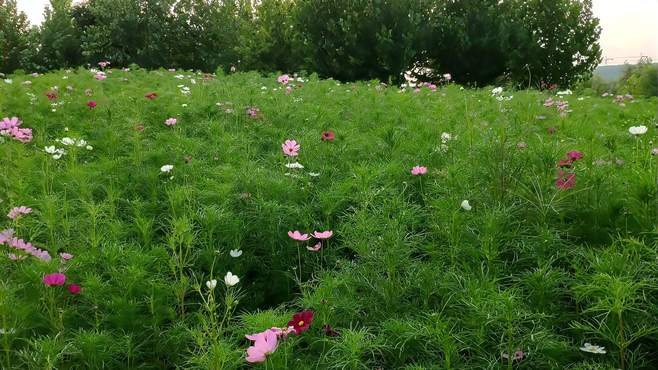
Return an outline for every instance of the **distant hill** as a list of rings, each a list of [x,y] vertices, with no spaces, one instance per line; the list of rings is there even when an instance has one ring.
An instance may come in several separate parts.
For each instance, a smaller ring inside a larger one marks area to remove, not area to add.
[[[623,64],[621,65],[602,65],[597,67],[594,72],[594,75],[599,76],[606,81],[615,81],[619,79],[623,74],[628,65]]]

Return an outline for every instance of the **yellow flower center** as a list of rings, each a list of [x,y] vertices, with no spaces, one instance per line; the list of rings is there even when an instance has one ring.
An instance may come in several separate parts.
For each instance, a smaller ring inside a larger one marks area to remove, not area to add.
[[[298,326],[302,326],[306,323],[302,320],[298,322]]]

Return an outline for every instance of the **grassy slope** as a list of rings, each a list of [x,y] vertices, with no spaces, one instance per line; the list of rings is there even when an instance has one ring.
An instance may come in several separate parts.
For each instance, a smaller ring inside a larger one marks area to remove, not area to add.
[[[0,117],[19,116],[35,133],[29,145],[7,140],[1,145],[0,206],[5,213],[13,206],[28,205],[36,211],[16,222],[0,221],[0,229],[14,227],[18,236],[52,252],[65,251],[76,255],[66,266],[68,279],[82,284],[83,294],[74,297],[41,283],[41,275],[58,270],[59,258],[48,264],[32,258],[19,263],[1,259],[0,327],[15,328],[15,334],[2,336],[3,366],[19,368],[138,368],[234,368],[244,366],[245,334],[285,324],[294,310],[308,307],[317,313],[311,331],[282,345],[270,358],[270,368],[512,368],[512,362],[501,360],[501,352],[526,351],[519,368],[656,368],[656,334],[641,327],[656,328],[655,158],[651,156],[656,99],[619,105],[599,97],[566,97],[573,111],[563,118],[542,104],[548,94],[535,91],[514,92],[512,101],[497,102],[487,90],[460,90],[458,85],[417,93],[363,83],[343,85],[312,79],[287,95],[275,79],[242,73],[206,81],[199,75],[177,80],[172,72],[114,71],[106,81],[97,81],[87,70],[74,73],[54,73],[38,77],[14,76],[13,84],[0,85]],[[219,326],[201,306],[195,287],[211,277],[221,279],[228,270],[239,276],[240,304],[228,325]],[[585,154],[574,166],[577,186],[564,192],[555,188],[556,162],[573,149]],[[287,230],[331,230],[335,235],[318,255],[288,239]],[[86,139],[94,150],[74,149],[57,161],[42,150],[64,136]],[[298,140],[303,170],[287,169],[279,146],[286,139]],[[586,341],[607,347],[608,353],[600,356],[577,350]],[[59,106],[53,108],[43,92],[59,85]],[[649,125],[649,133],[636,139],[628,134],[628,126]],[[340,338],[326,338],[320,330],[325,322],[341,332]],[[429,167],[428,175],[413,178],[408,171],[416,164]],[[328,128],[337,134],[334,142],[321,142],[320,133]],[[248,106],[258,107],[262,114],[255,120],[244,113]],[[164,164],[174,164],[173,179],[159,172]],[[49,296],[65,314],[47,310]],[[465,198],[474,207],[469,213],[459,207]],[[162,124],[169,117],[179,118],[176,127]],[[239,248],[244,254],[232,259],[227,251]],[[179,84],[190,86],[191,96],[181,94]],[[152,102],[143,97],[151,90],[159,94]],[[442,148],[441,133],[454,137]],[[90,99],[99,103],[94,110],[85,105]]]

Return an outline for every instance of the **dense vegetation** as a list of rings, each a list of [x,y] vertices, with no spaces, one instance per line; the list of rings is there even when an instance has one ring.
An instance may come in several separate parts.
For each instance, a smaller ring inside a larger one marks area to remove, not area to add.
[[[594,76],[589,80],[584,81],[580,86],[584,88],[592,89],[595,93],[602,94],[617,94],[621,95],[630,94],[636,96],[658,96],[658,64],[653,63],[651,59],[646,59],[635,65],[625,65],[621,77],[616,80],[609,81],[600,76]]]
[[[423,73],[424,80],[436,82],[445,73],[451,73],[457,82],[482,86],[497,80],[511,81],[525,87],[557,84],[564,87],[590,75],[600,60],[598,20],[591,15],[591,0],[426,0],[420,1],[398,0],[191,0],[92,0],[73,6],[70,0],[52,0],[43,24],[37,28],[30,28],[24,16],[17,12],[14,0],[0,0],[0,72],[8,73],[19,68],[29,72],[73,67],[107,60],[119,68],[134,63],[146,68],[182,68],[213,72],[218,69],[227,72],[233,68],[243,71],[255,70],[263,72],[280,71],[288,72],[304,70],[344,81],[379,79],[384,82],[400,82],[404,72],[415,67],[429,68],[434,73]]]
[[[7,216],[0,221],[0,362],[5,369],[187,368],[192,369],[232,369],[249,367],[246,356],[256,367],[274,369],[513,369],[655,369],[658,365],[656,198],[655,100],[620,100],[552,91],[510,91],[501,88],[463,89],[453,84],[400,89],[373,83],[339,83],[314,76],[298,78],[241,73],[213,76],[180,71],[134,69],[93,71],[83,69],[38,75],[13,75],[0,84],[0,207]],[[297,241],[313,230],[318,241]]]

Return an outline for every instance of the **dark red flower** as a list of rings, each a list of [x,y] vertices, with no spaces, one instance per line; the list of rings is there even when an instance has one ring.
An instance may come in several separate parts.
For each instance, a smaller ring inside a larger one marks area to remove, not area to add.
[[[56,92],[51,90],[52,91],[47,91],[45,94],[49,101],[52,101],[57,100],[58,96]]]
[[[321,139],[324,141],[333,141],[335,137],[334,132],[332,131],[323,131],[322,134]]]
[[[572,188],[575,185],[576,181],[576,174],[574,173],[568,173],[561,171],[558,174],[558,178],[555,183],[556,187],[563,190],[567,190]]]
[[[146,94],[145,93],[145,98],[149,99],[150,100],[155,100],[153,99],[157,98],[157,93],[155,92],[150,92]]]
[[[340,336],[340,333],[334,330],[330,325],[326,324],[323,326],[323,330],[326,335],[331,337],[335,337]]]
[[[299,312],[294,314],[292,320],[288,321],[288,326],[293,328],[297,336],[303,332],[308,330],[313,320],[314,315],[313,311],[305,310],[306,311]]]
[[[549,127],[547,130],[548,134],[552,135],[553,134],[556,132],[556,128],[552,127]]]
[[[87,104],[88,107],[93,109],[94,108],[98,105],[97,104],[95,101],[89,101]]]
[[[68,290],[71,294],[76,295],[81,293],[81,288],[79,285],[75,284],[69,284],[67,288]]]

